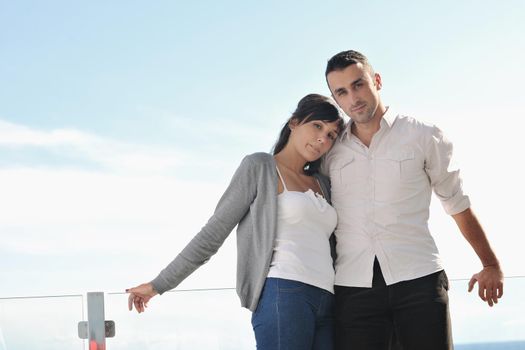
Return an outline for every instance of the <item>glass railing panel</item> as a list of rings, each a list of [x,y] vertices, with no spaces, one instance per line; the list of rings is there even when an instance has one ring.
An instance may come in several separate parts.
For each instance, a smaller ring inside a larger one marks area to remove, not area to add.
[[[84,320],[83,303],[83,295],[71,295],[73,296],[43,297],[12,297],[0,298],[0,350],[57,350],[84,349],[84,341],[78,338],[78,322]]]
[[[106,300],[107,316],[111,315],[116,322],[117,336],[114,340],[110,340],[113,349],[161,349],[169,347],[177,349],[205,348],[210,349],[237,349],[256,348],[250,323],[250,312],[240,308],[236,293],[232,290],[212,291],[189,291],[171,292],[153,299],[150,306],[144,314],[131,313],[126,310],[127,296],[121,293],[109,294]],[[479,299],[475,291],[467,293],[468,280],[451,280],[449,294],[454,342],[458,350],[504,350],[525,349],[525,335],[522,331],[525,327],[525,301],[521,297],[525,292],[525,278],[507,278],[504,297],[496,306],[491,308]]]
[[[525,349],[525,298],[525,278],[521,277],[505,279],[504,295],[497,305],[490,307],[480,299],[477,293],[477,285],[471,293],[467,293],[468,280],[451,280],[449,294],[453,333],[456,350],[510,350]]]
[[[114,320],[116,324],[116,337],[106,341],[107,348],[113,350],[150,350],[183,349],[234,350],[255,349],[255,343],[250,321],[251,313],[247,310],[240,307],[239,299],[233,289],[219,290],[181,291],[168,292],[151,300],[149,306],[144,313],[139,314],[127,311],[127,295],[120,293],[107,293],[106,298],[106,319]]]
[[[255,349],[255,343],[250,322],[251,313],[239,306],[239,301],[234,289],[217,289],[213,290],[173,291],[154,298],[144,314],[127,311],[127,295],[123,293],[105,293],[105,308],[106,320],[113,320],[116,324],[116,336],[106,340],[106,350],[215,349]],[[525,295],[525,278],[506,278],[504,298],[492,309],[481,301],[475,292],[467,293],[467,280],[452,280],[449,292],[455,350],[510,350],[525,349],[525,300],[520,296]],[[0,298],[0,350],[45,350],[86,349],[87,343],[78,338],[77,327],[79,321],[85,320],[82,295],[73,296]]]

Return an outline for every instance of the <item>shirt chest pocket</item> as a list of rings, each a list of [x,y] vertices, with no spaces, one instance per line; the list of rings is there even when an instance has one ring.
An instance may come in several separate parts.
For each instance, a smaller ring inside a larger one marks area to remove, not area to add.
[[[378,176],[382,178],[388,178],[395,182],[404,181],[408,181],[415,177],[420,175],[423,169],[419,164],[416,158],[414,150],[410,149],[404,149],[406,150],[389,151],[385,155],[376,157],[376,171]]]
[[[343,159],[333,163],[330,167],[330,177],[332,189],[333,192],[337,192],[345,189],[351,186],[355,186],[364,176],[365,171],[362,168],[359,161],[357,161],[353,155],[349,155]]]

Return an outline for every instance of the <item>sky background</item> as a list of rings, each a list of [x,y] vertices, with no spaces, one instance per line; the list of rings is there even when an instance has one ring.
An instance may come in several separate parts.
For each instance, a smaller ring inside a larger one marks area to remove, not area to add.
[[[89,291],[118,291],[152,279],[203,226],[243,156],[258,151],[270,151],[280,129],[302,96],[313,92],[329,94],[324,78],[325,61],[340,50],[355,49],[366,54],[383,81],[382,100],[399,111],[439,126],[454,143],[456,158],[461,166],[465,191],[470,195],[473,207],[485,228],[507,276],[525,275],[522,200],[525,196],[522,131],[525,126],[521,92],[525,78],[524,1],[258,1],[143,2],[139,1],[13,1],[0,1],[0,279],[0,296],[82,293]],[[479,261],[436,199],[432,203],[430,224],[451,279],[468,278],[480,269]],[[233,234],[212,261],[182,283],[181,288],[233,287],[235,283],[235,239]]]

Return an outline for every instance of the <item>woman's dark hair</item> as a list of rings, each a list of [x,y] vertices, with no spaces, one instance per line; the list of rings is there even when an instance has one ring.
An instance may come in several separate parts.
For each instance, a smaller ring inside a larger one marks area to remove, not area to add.
[[[291,130],[289,125],[291,121],[295,121],[300,125],[311,121],[318,120],[330,123],[337,122],[338,131],[341,131],[344,127],[344,121],[340,115],[339,110],[331,99],[325,96],[317,94],[309,94],[302,98],[299,102],[296,109],[280,131],[279,137],[273,148],[272,154],[275,155],[282,151],[288,142]],[[317,172],[321,163],[321,158],[315,161],[306,163],[304,169],[305,174],[312,175]]]

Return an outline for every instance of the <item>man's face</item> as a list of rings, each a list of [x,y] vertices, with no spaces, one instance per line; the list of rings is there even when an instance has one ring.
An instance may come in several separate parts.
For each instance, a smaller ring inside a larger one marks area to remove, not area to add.
[[[370,71],[360,63],[346,67],[345,69],[331,72],[327,75],[327,81],[333,97],[342,110],[356,123],[367,123],[373,119],[377,111],[380,102],[379,91],[381,88],[381,77],[376,73],[372,76]]]

